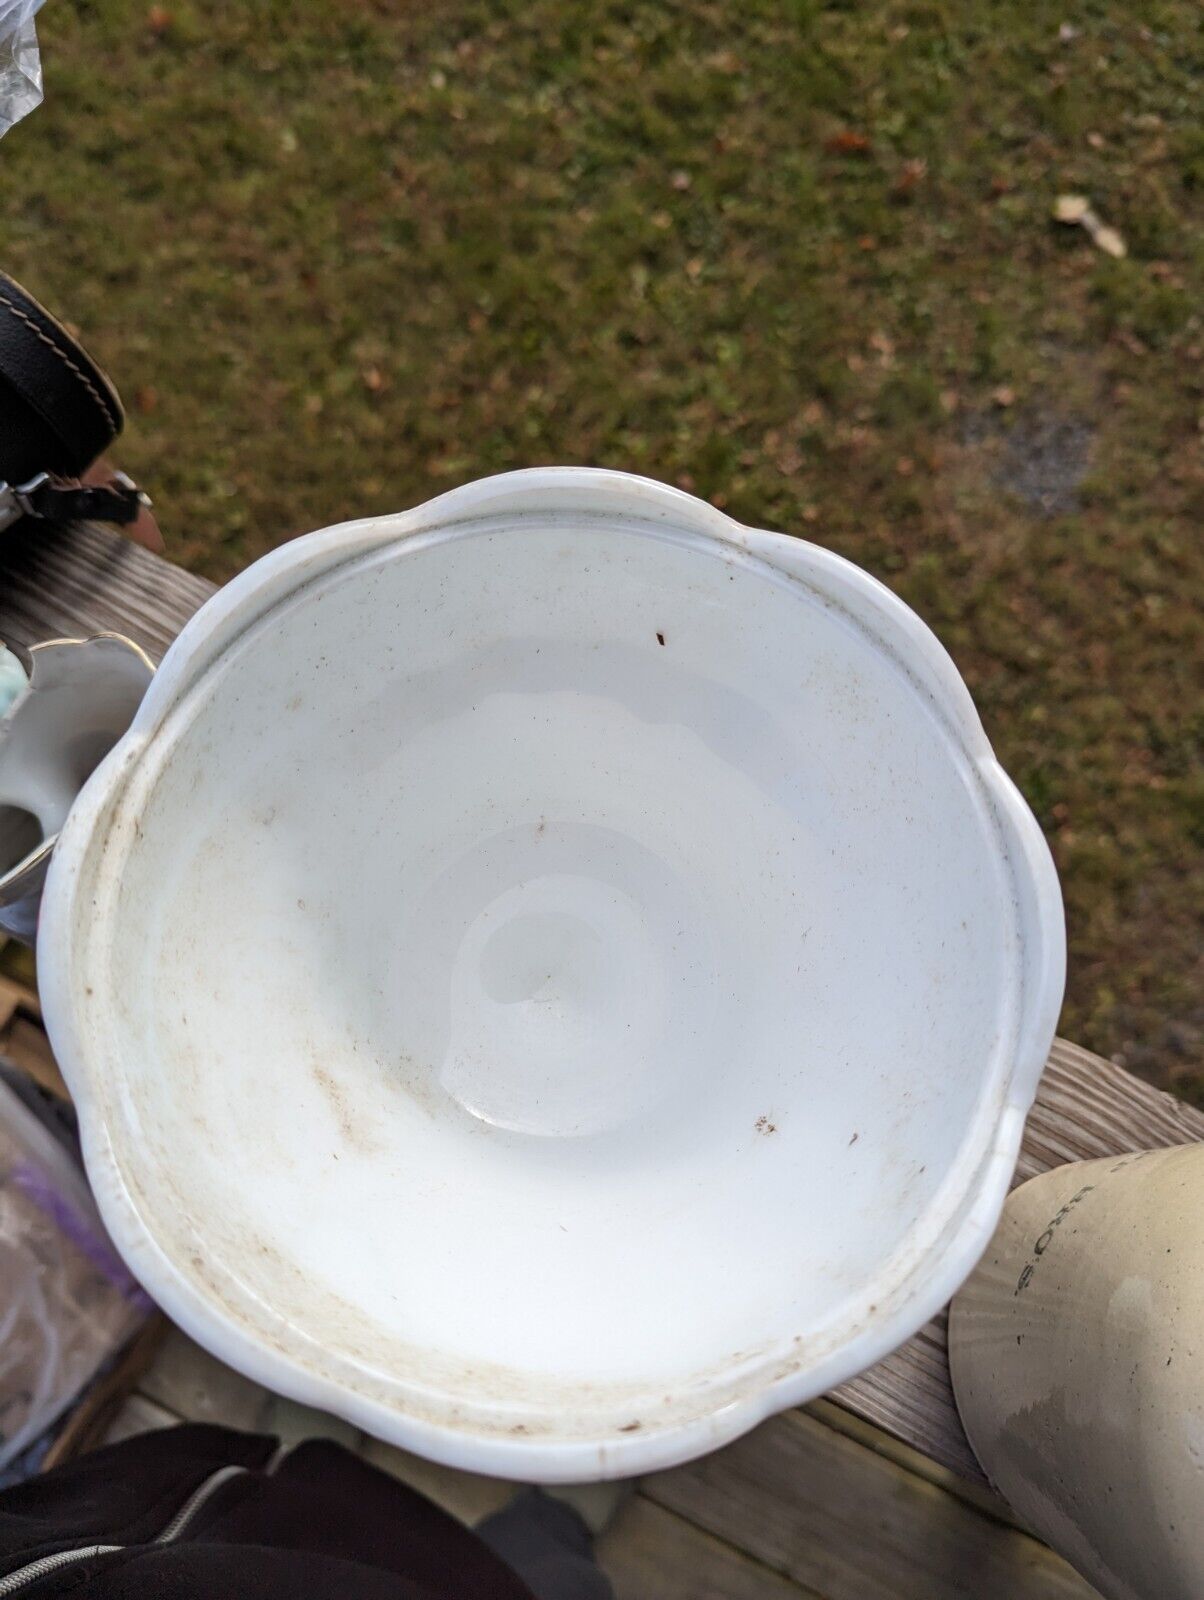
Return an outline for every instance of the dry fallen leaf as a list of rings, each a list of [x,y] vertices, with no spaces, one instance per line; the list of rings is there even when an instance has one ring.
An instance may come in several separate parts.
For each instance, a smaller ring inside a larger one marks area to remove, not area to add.
[[[1132,355],[1140,357],[1149,354],[1149,347],[1138,337],[1129,330],[1121,328],[1113,333],[1112,338]]]
[[[896,196],[903,197],[910,195],[927,173],[927,162],[919,158],[906,160],[902,166],[893,186],[893,191]]]
[[[871,148],[871,142],[868,136],[858,130],[844,129],[825,140],[824,148],[831,153],[844,154],[866,154]]]

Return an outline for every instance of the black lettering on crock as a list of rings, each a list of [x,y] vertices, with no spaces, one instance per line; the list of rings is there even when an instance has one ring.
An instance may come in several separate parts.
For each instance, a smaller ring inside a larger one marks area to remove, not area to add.
[[[1070,1198],[1055,1215],[1048,1226],[1038,1237],[1033,1246],[1032,1258],[1024,1267],[1018,1280],[1014,1295],[1019,1295],[1028,1285],[1031,1280],[1037,1260],[1044,1255],[1052,1242],[1056,1231],[1069,1213],[1086,1195],[1094,1190],[1095,1185],[1086,1185]]]

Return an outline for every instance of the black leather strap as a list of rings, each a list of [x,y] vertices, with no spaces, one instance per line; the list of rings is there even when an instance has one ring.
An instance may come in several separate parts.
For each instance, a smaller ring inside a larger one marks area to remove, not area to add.
[[[0,479],[12,484],[24,483],[43,471],[66,477],[77,477],[108,448],[120,432],[124,421],[120,399],[108,378],[54,317],[18,284],[0,272]]]
[[[18,489],[15,499],[19,509],[30,517],[55,524],[82,521],[96,521],[127,526],[136,521],[143,506],[150,505],[149,497],[122,475],[103,485],[84,485],[62,484],[48,478],[36,482],[33,487]]]

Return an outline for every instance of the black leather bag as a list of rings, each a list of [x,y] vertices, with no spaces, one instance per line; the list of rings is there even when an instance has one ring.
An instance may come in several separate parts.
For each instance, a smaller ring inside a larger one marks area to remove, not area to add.
[[[123,474],[116,474],[109,484],[81,485],[76,481],[111,445],[123,428],[124,414],[119,395],[110,380],[65,328],[20,285],[0,272],[0,528],[22,514],[53,523],[87,519],[124,524],[134,523],[147,499]]]

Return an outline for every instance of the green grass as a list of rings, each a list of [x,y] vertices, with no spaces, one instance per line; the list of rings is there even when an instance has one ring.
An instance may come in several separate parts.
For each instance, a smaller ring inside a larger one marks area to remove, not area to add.
[[[294,533],[350,516],[402,507],[471,476],[544,461],[606,463],[675,481],[751,520],[821,540],[881,575],[932,622],[968,679],[991,737],[1048,831],[1066,886],[1072,960],[1064,1032],[1204,1104],[1200,907],[1204,900],[1204,712],[1199,691],[1204,583],[1204,16],[1195,0],[1050,6],[1027,0],[730,0],[572,0],[169,4],[167,14],[117,0],[56,0],[41,15],[47,103],[0,144],[4,265],[81,328],[131,403],[122,461],[154,490],[173,555],[218,579]],[[1049,216],[1059,192],[1083,192],[1129,242],[1129,258],[1114,261]]]

